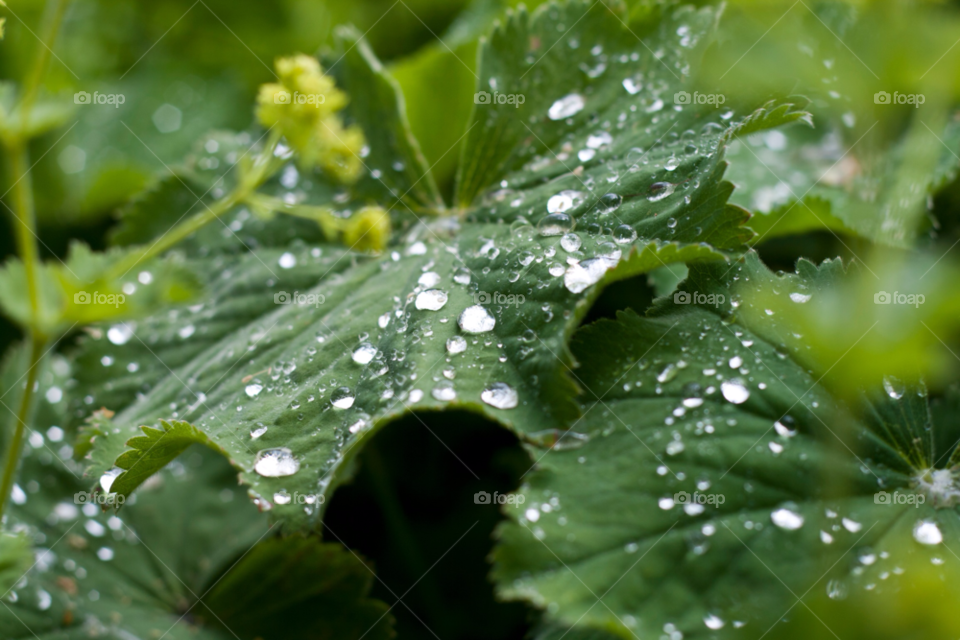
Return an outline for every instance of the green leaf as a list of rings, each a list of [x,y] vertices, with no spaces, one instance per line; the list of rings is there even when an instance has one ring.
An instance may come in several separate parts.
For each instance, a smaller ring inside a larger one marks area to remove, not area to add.
[[[206,229],[184,247],[188,262],[206,285],[205,304],[109,328],[101,326],[82,342],[71,410],[81,420],[92,405],[113,409],[121,441],[138,435],[139,427],[173,419],[190,423],[231,457],[257,500],[293,528],[316,527],[323,509],[302,510],[272,499],[279,494],[326,495],[351,477],[355,453],[383,425],[408,411],[458,408],[478,412],[532,440],[568,424],[580,415],[567,340],[605,285],[672,263],[728,260],[753,236],[743,225],[748,213],[726,203],[733,186],[723,181],[722,150],[729,134],[780,108],[770,104],[739,119],[708,111],[664,107],[674,88],[644,81],[646,51],[607,8],[577,1],[543,8],[534,17],[518,11],[489,46],[484,65],[521,66],[528,43],[524,30],[556,35],[560,23],[572,25],[568,38],[587,44],[606,28],[624,48],[608,52],[610,68],[581,89],[592,96],[608,96],[595,122],[577,114],[572,123],[554,122],[551,138],[557,147],[533,158],[531,143],[520,143],[515,164],[485,171],[475,203],[453,217],[414,224],[399,219],[399,239],[383,257],[364,256],[304,238],[284,243],[279,218],[261,224],[243,208],[224,215],[222,226],[243,230],[239,239],[221,228]],[[668,62],[679,74],[699,52],[682,43],[706,41],[715,21],[713,11],[680,8],[649,33],[647,47],[669,50]],[[349,201],[349,196],[316,182],[316,204]],[[260,475],[255,469],[257,461],[282,459],[286,475]],[[529,118],[529,112],[514,110],[495,116],[513,131]],[[148,216],[167,200],[161,191],[158,204],[145,197],[136,207]],[[585,51],[557,45],[574,68]],[[98,463],[97,442],[91,455],[96,476],[114,466]],[[574,159],[573,149],[596,152],[589,160]],[[519,50],[506,33],[522,39]],[[547,82],[536,69],[529,76]]]
[[[686,638],[713,638],[721,623],[726,631],[745,625],[746,637],[760,637],[797,600],[797,596],[842,579],[845,589],[862,590],[883,571],[897,584],[891,569],[910,557],[927,562],[942,551],[932,527],[950,541],[960,534],[954,495],[958,482],[947,461],[959,434],[955,421],[933,423],[923,388],[893,381],[851,405],[831,394],[804,364],[806,348],[788,335],[780,317],[742,312],[737,283],[819,296],[844,276],[838,262],[825,262],[819,269],[802,260],[797,275],[773,276],[752,253],[734,267],[694,266],[674,298],[663,299],[647,319],[628,311],[585,328],[574,337],[573,351],[582,364],[577,376],[584,387],[584,415],[549,449],[529,447],[536,466],[521,489],[522,506],[507,506],[509,521],[500,527],[494,574],[503,598],[527,600],[546,609],[547,620],[573,628],[603,629],[627,638],[677,630]],[[884,504],[874,498],[882,490],[924,504]],[[929,484],[934,467],[942,484],[936,490]]]
[[[34,326],[46,335],[56,335],[77,325],[112,319],[139,317],[173,304],[184,303],[198,293],[198,280],[174,260],[155,260],[145,263],[138,270],[115,274],[112,270],[128,253],[118,248],[105,253],[95,253],[82,243],[72,243],[66,262],[38,264],[38,318],[34,324],[24,265],[13,257],[0,269],[0,306],[8,317],[23,327]]]
[[[338,83],[351,97],[350,113],[363,128],[367,136],[370,153],[363,161],[371,172],[363,179],[371,183],[370,189],[382,193],[381,202],[397,200],[414,209],[424,208],[443,209],[443,203],[434,180],[417,142],[410,131],[404,100],[398,84],[385,70],[359,32],[352,28],[340,28],[337,33],[342,67],[338,68]],[[379,171],[381,178],[373,178],[372,171]]]
[[[104,491],[126,497],[138,486],[193,444],[200,444],[206,446],[223,455],[228,455],[203,433],[188,423],[180,421],[169,422],[161,421],[160,428],[142,427],[143,435],[126,440],[126,446],[132,448],[116,458],[116,466],[124,470],[113,481],[109,487],[101,485]]]
[[[208,609],[200,615],[214,625],[218,619],[250,636],[268,639],[293,638],[317,640],[361,637],[382,640],[392,637],[392,618],[385,604],[367,597],[375,575],[358,556],[336,544],[324,544],[313,538],[292,537],[284,539],[270,539],[258,545],[237,564],[224,579],[218,582],[205,601]]]
[[[29,539],[22,533],[13,534],[5,533],[0,533],[0,586],[6,594],[15,586],[32,567],[34,560]]]

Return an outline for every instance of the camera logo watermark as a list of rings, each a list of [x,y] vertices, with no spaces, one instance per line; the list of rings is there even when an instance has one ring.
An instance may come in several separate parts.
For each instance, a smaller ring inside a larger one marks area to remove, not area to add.
[[[281,104],[311,105],[317,107],[325,103],[325,94],[307,94],[294,91],[293,94],[284,90],[274,92],[274,104]]]
[[[880,491],[874,495],[874,502],[878,505],[912,505],[917,508],[925,502],[926,495],[915,493],[902,493],[896,490],[891,494],[885,491]]]
[[[122,506],[125,501],[125,495],[114,493],[98,493],[92,494],[83,490],[74,494],[74,504],[80,505],[93,504],[104,506]]]
[[[102,294],[96,291],[92,293],[81,291],[74,294],[74,303],[78,305],[105,305],[117,307],[125,303],[125,295],[121,293],[117,294]]]
[[[513,105],[517,108],[525,102],[525,96],[522,94],[505,94],[494,91],[492,95],[485,91],[480,91],[474,94],[474,103],[478,105],[501,104]]]
[[[680,291],[674,292],[674,303],[684,305],[688,304],[707,305],[718,307],[725,302],[725,296],[722,294],[703,294],[696,291],[692,292]]]
[[[674,94],[674,103],[678,105],[704,104],[708,105],[719,106],[725,103],[725,96],[722,94],[702,94],[698,92],[691,94],[685,91],[681,91]]]
[[[518,307],[525,302],[525,297],[521,294],[505,294],[498,292],[489,293],[484,291],[479,291],[474,294],[474,298],[475,304],[482,305],[489,305],[491,304],[505,306],[513,306]]]
[[[674,494],[674,504],[687,505],[693,504],[718,506],[724,504],[726,497],[722,494],[705,494],[697,492],[691,494],[685,491],[682,491]]]
[[[474,504],[506,504],[519,505],[525,503],[525,496],[522,494],[500,494],[498,491],[491,494],[485,491],[481,491],[474,494]]]
[[[125,103],[125,94],[102,94],[98,92],[91,94],[85,91],[81,91],[74,94],[74,103],[81,105],[97,104],[98,105],[112,105],[116,108]]]
[[[926,101],[924,94],[902,94],[895,91],[892,95],[885,91],[880,91],[874,94],[874,103],[880,105],[898,104],[901,105],[906,104],[913,105],[917,108]]]
[[[318,307],[325,302],[325,295],[310,293],[311,294],[300,293],[296,291],[292,293],[281,291],[274,294],[274,304],[285,305],[294,304],[298,306],[313,306]]]
[[[885,305],[889,304],[908,305],[917,307],[925,302],[925,296],[922,294],[904,294],[896,291],[892,294],[884,291],[881,291],[874,294],[874,303]]]
[[[280,505],[294,504],[299,505],[308,505],[323,504],[325,499],[324,494],[303,494],[296,491],[291,495],[286,490],[282,490],[273,496],[275,502]]]

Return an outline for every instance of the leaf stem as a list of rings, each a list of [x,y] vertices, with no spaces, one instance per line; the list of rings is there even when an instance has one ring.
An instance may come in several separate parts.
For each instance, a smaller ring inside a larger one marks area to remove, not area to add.
[[[24,434],[29,416],[39,371],[39,364],[42,357],[45,341],[34,333],[31,339],[30,358],[26,384],[16,416],[17,421],[12,439],[9,444],[6,461],[0,486],[0,522],[2,522],[3,513],[8,499],[11,493],[13,483],[20,457]]]
[[[23,263],[24,267],[31,313],[31,324],[35,332],[39,330],[40,325],[39,308],[39,285],[37,277],[38,263],[38,252],[36,240],[36,227],[32,186],[32,181],[28,164],[27,150],[24,142],[18,140],[13,145],[8,147],[10,179],[13,184],[14,196],[15,234],[19,255]]]
[[[52,53],[52,49],[60,28],[69,0],[49,0],[46,11],[49,15],[46,32],[41,40],[33,66],[26,80],[19,108],[21,116],[21,137],[27,128],[31,109],[38,93],[43,76]]]
[[[139,264],[163,253],[250,197],[256,189],[272,175],[270,168],[274,157],[274,152],[282,134],[277,129],[271,132],[266,146],[258,155],[246,173],[242,173],[237,185],[230,193],[214,202],[204,210],[172,228],[151,245],[142,247],[117,263],[109,272],[109,277],[122,277]]]

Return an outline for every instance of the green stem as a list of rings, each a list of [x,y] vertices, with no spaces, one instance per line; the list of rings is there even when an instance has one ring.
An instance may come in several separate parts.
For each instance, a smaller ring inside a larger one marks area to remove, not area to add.
[[[42,339],[35,335],[31,339],[31,353],[27,375],[26,386],[20,400],[20,405],[16,417],[17,421],[12,439],[9,444],[6,462],[3,472],[2,483],[0,483],[0,521],[2,521],[4,509],[11,492],[19,461],[26,425],[29,415],[38,375],[40,361],[45,343]]]
[[[271,174],[270,167],[273,161],[274,151],[281,137],[280,131],[273,131],[270,136],[266,146],[256,159],[246,175],[242,175],[237,186],[231,193],[216,201],[201,212],[174,227],[151,245],[142,247],[119,262],[110,270],[108,277],[119,278],[125,275],[139,264],[163,253],[222,215],[236,205],[245,201]]]
[[[35,331],[39,330],[39,285],[37,277],[38,263],[38,252],[36,240],[36,227],[32,189],[32,181],[28,165],[28,158],[25,144],[20,142],[8,148],[9,154],[10,179],[14,192],[14,211],[17,222],[15,226],[15,234],[19,255],[24,265],[31,313],[31,323]]]
[[[59,31],[69,0],[49,0],[46,12],[49,16],[44,34],[31,70],[25,81],[22,98],[19,107],[21,119],[21,138],[28,125],[30,112],[40,87],[41,82],[52,53],[52,49]]]

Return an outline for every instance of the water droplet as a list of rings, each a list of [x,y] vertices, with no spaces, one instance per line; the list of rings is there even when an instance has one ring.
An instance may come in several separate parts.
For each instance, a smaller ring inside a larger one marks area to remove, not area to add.
[[[561,238],[560,244],[563,249],[568,252],[573,252],[578,250],[581,245],[581,238],[576,234],[572,233],[568,233]]]
[[[446,381],[442,381],[432,389],[431,394],[435,399],[442,401],[453,401],[456,397],[456,392],[451,382]]]
[[[467,341],[461,336],[454,336],[446,341],[446,348],[449,354],[456,354],[465,351],[467,347]]]
[[[440,309],[447,303],[448,295],[443,291],[436,288],[421,292],[417,296],[415,305],[417,309],[436,311]]]
[[[575,228],[575,223],[574,219],[564,213],[551,213],[540,220],[537,225],[538,232],[542,236],[555,236],[567,234]]]
[[[811,298],[813,294],[805,294],[797,292],[792,292],[789,297],[792,301],[796,303],[802,304],[808,302]]]
[[[518,395],[515,389],[504,383],[498,382],[493,384],[482,392],[481,397],[482,401],[493,407],[504,410],[515,408],[518,403]]]
[[[354,405],[355,398],[351,390],[347,387],[340,387],[332,393],[331,398],[332,405],[336,408],[341,409],[348,409]]]
[[[742,404],[749,398],[750,392],[739,378],[734,380],[724,381],[721,385],[721,390],[723,395],[726,400],[734,404]]]
[[[261,384],[250,384],[245,387],[245,394],[251,398],[255,397],[262,391],[263,387]]]
[[[804,520],[803,516],[785,507],[772,511],[771,516],[771,521],[777,526],[785,530],[796,530],[802,527]]]
[[[121,323],[110,327],[107,332],[107,339],[113,344],[118,345],[122,345],[129,341],[132,336],[133,338],[133,328],[129,325],[125,323]]]
[[[286,252],[281,255],[278,261],[279,266],[284,269],[289,269],[294,267],[297,263],[297,259],[291,252]]]
[[[833,579],[827,582],[826,591],[829,598],[835,600],[844,600],[847,596],[847,587],[841,580]]]
[[[883,381],[883,386],[890,398],[897,400],[901,399],[905,390],[903,383],[898,379],[891,376],[884,376]]]
[[[195,326],[191,324],[183,327],[177,332],[179,337],[183,339],[189,338],[191,336],[195,333]]]
[[[369,343],[362,343],[352,354],[353,361],[359,364],[364,365],[368,364],[377,354],[377,349]]]
[[[118,467],[114,467],[104,473],[101,477],[99,481],[100,486],[105,493],[109,493],[113,483],[118,476],[122,474],[124,470]]]
[[[622,205],[622,198],[620,195],[613,193],[607,193],[600,197],[595,206],[596,212],[600,215],[605,215],[615,211]]]
[[[275,503],[279,505],[285,505],[291,503],[292,497],[287,491],[281,491],[274,493],[273,498]]]
[[[259,438],[268,431],[268,427],[262,425],[257,428],[251,431],[250,434],[251,439],[257,439]]]
[[[655,182],[650,187],[650,194],[647,199],[651,202],[656,202],[664,199],[671,195],[675,191],[676,185],[668,182]]]
[[[779,436],[790,438],[796,435],[797,431],[790,429],[779,421],[776,421],[774,425],[775,430]]]
[[[723,620],[717,616],[712,614],[708,614],[704,619],[704,623],[709,629],[714,630],[718,630],[722,628],[725,624]]]
[[[846,518],[841,519],[842,524],[849,532],[854,533],[859,532],[862,528],[862,524],[853,520]]]
[[[418,280],[418,284],[426,288],[432,288],[436,286],[440,281],[440,276],[435,272],[428,271],[422,274]]]
[[[260,475],[266,477],[283,477],[295,474],[299,469],[299,463],[288,448],[274,448],[259,451],[256,456],[254,463],[254,471]]]
[[[575,264],[569,266],[566,271],[564,277],[564,285],[571,293],[579,293],[597,282],[603,277],[610,265],[607,261],[601,258],[594,258]]]
[[[618,226],[614,231],[614,241],[619,244],[624,244],[634,242],[637,237],[637,231],[628,225],[624,224]]]
[[[472,334],[477,334],[491,331],[495,327],[496,321],[484,307],[480,305],[473,305],[463,310],[458,319],[458,324],[462,331]]]
[[[943,539],[943,535],[938,526],[935,522],[927,520],[922,520],[917,522],[913,529],[913,536],[916,541],[925,545],[936,545],[941,543]]]
[[[553,103],[548,111],[548,117],[554,121],[563,119],[574,115],[582,110],[585,105],[585,100],[581,95],[574,93],[563,97]]]

